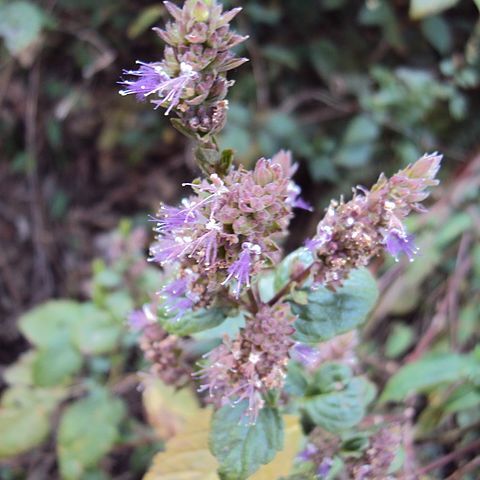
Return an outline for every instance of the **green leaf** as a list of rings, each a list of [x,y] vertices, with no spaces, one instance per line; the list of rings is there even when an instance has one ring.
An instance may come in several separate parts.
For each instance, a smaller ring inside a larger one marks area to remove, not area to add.
[[[424,19],[421,23],[421,29],[423,34],[432,46],[441,54],[445,55],[451,52],[453,45],[453,40],[450,28],[448,22],[440,16],[433,16]]]
[[[397,358],[404,354],[410,347],[415,340],[415,336],[414,332],[411,327],[407,326],[403,324],[398,323],[394,325],[394,326],[391,332],[388,337],[385,347],[385,355],[389,358]]]
[[[439,13],[445,10],[455,6],[460,0],[411,0],[409,14],[412,19],[416,20],[432,15]]]
[[[82,321],[76,324],[73,333],[73,343],[83,354],[96,355],[112,352],[118,345],[122,331],[122,327],[106,312],[98,308],[92,304],[86,304],[82,306]]]
[[[350,277],[345,281],[344,285],[334,293],[323,286],[308,292],[308,305],[302,305],[292,303],[293,312],[298,315],[295,325],[296,330],[295,339],[300,342],[312,344],[328,340],[338,335],[358,327],[363,323],[376,302],[378,295],[378,290],[375,280],[367,269],[359,269],[351,272]]]
[[[151,26],[160,19],[164,11],[164,7],[162,5],[158,4],[143,9],[135,19],[129,26],[127,32],[129,38],[134,39],[143,33]]]
[[[365,114],[361,114],[351,120],[343,137],[340,148],[335,156],[335,164],[349,168],[363,166],[368,162],[373,152],[375,146],[375,142],[380,133],[379,125],[369,116]]]
[[[36,5],[28,1],[14,1],[6,4],[0,5],[0,36],[3,37],[6,46],[12,55],[16,55],[29,46],[38,39],[42,29],[46,22],[46,18],[42,10]]]
[[[373,386],[365,378],[357,377],[346,381],[347,383],[337,382],[336,388],[328,392],[305,398],[302,402],[302,408],[313,423],[331,432],[336,432],[351,428],[359,423],[364,417],[367,403],[372,397],[371,393]]]
[[[49,349],[40,350],[36,356],[32,366],[32,376],[34,384],[40,386],[47,387],[66,383],[81,369],[82,363],[82,356],[74,347],[69,344],[63,344],[50,347]]]
[[[445,403],[444,408],[445,412],[454,413],[465,410],[476,408],[480,405],[480,387],[469,384],[465,384],[460,386],[448,399]]]
[[[216,327],[222,323],[227,317],[225,310],[217,307],[215,307],[208,309],[203,309],[188,313],[177,319],[174,317],[170,317],[163,314],[159,314],[159,320],[162,326],[168,333],[181,336],[189,335]]]
[[[135,306],[134,302],[129,292],[125,290],[121,290],[108,294],[105,299],[103,307],[119,322],[124,323],[130,312],[134,310]]]
[[[245,326],[245,313],[241,311],[237,315],[228,317],[219,325],[213,328],[199,332],[193,334],[196,340],[217,340],[219,341],[223,339],[226,334],[229,338],[234,338],[238,334],[239,330]]]
[[[119,436],[119,424],[125,413],[124,403],[119,399],[111,396],[106,390],[98,388],[87,397],[76,402],[66,409],[61,419],[58,432],[57,445],[57,451],[62,477],[67,480],[83,479],[86,471],[95,466],[113,447]]]
[[[288,362],[287,376],[285,382],[284,391],[290,395],[297,396],[303,396],[306,392],[308,385],[308,381],[305,372],[300,363],[292,361]]]
[[[255,424],[250,424],[245,417],[248,401],[244,400],[235,406],[226,405],[214,413],[212,424],[212,429],[210,437],[210,449],[219,462],[219,473],[221,480],[242,480],[247,478],[265,464],[271,461],[277,452],[283,448],[284,427],[282,419],[276,409],[266,405],[260,412]]]
[[[329,393],[338,390],[339,385],[348,384],[353,376],[351,370],[347,365],[333,362],[327,362],[315,372],[308,388],[308,395],[315,395],[319,393]]]
[[[50,422],[48,417],[42,408],[30,409],[0,409],[0,434],[1,438],[0,447],[0,458],[10,457],[27,451],[43,442],[46,438],[50,430]]]
[[[54,390],[50,391],[23,387],[17,387],[7,390],[2,398],[2,402],[0,410],[0,458],[10,457],[27,451],[41,444],[49,434],[50,428],[50,422],[49,415],[57,405],[63,396],[62,392]]]
[[[275,270],[274,282],[273,282],[275,293],[282,289],[294,275],[302,271],[313,263],[313,254],[306,248],[303,247],[296,250],[291,253],[281,261]]]
[[[51,346],[70,342],[71,332],[73,326],[82,322],[84,312],[80,303],[74,301],[64,300],[52,300],[28,312],[20,318],[19,322],[20,330],[27,338],[34,345],[47,348]]]
[[[5,371],[3,376],[6,382],[10,385],[16,385],[31,386],[33,383],[32,367],[38,353],[34,350],[30,350],[23,354],[21,356],[16,362],[8,367]]]
[[[446,354],[431,356],[408,364],[401,368],[388,382],[380,398],[380,402],[395,401],[402,401],[408,396],[412,394],[427,391],[439,384],[446,382],[455,382],[467,379],[479,373],[480,367],[479,363],[472,357],[450,353]]]

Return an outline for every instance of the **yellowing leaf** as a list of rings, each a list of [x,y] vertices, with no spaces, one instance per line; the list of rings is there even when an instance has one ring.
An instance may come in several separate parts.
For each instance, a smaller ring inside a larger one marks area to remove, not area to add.
[[[198,416],[203,412],[193,392],[188,389],[176,390],[172,387],[166,385],[162,382],[158,380],[154,380],[148,382],[143,393],[143,402],[149,422],[161,439],[169,439],[178,433]]]
[[[208,444],[211,415],[211,409],[198,409],[180,433],[166,443],[166,451],[158,453],[153,459],[152,466],[142,480],[218,480],[217,470],[218,462],[210,452]],[[284,418],[285,428],[285,445],[270,464],[262,466],[249,480],[275,480],[288,474],[293,465],[294,459],[298,451],[302,434],[298,417],[287,414]]]
[[[261,467],[254,475],[250,477],[250,480],[276,480],[282,476],[286,476],[292,469],[294,460],[299,450],[302,434],[298,417],[293,415],[287,415],[283,416],[285,432],[284,449],[278,453],[272,462]]]
[[[180,433],[166,443],[166,451],[158,454],[153,458],[152,466],[142,480],[219,480],[216,472],[218,465],[217,461],[210,452],[208,445],[209,429],[211,414],[211,409],[204,409],[196,412],[194,417],[190,418],[188,422]]]

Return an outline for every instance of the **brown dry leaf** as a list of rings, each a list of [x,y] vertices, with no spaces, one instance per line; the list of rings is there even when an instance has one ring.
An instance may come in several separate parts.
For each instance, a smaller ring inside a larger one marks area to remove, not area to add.
[[[181,432],[166,443],[166,451],[158,454],[154,457],[151,468],[142,480],[219,480],[216,472],[218,465],[217,461],[209,451],[208,442],[210,425],[211,409],[203,409],[196,413]],[[285,447],[283,451],[278,453],[271,463],[261,467],[259,471],[249,478],[251,480],[274,480],[287,474],[291,469],[300,444],[301,432],[298,417],[292,415],[284,416],[285,426]]]
[[[145,389],[143,393],[143,402],[149,424],[152,426],[161,439],[168,440],[195,421],[196,417],[203,412],[193,392],[188,389],[177,390],[173,387],[169,387],[159,380],[149,380],[145,385]]]

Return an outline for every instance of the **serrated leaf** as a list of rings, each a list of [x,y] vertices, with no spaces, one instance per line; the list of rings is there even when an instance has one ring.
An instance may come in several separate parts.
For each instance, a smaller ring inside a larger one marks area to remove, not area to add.
[[[298,317],[295,323],[296,332],[294,336],[296,340],[305,343],[315,344],[319,342],[328,340],[336,336],[358,327],[366,320],[367,316],[377,301],[378,293],[376,281],[367,269],[359,269],[351,272],[350,276],[345,282],[335,293],[323,287],[308,291],[308,304],[303,306],[292,302],[292,310]]]
[[[12,55],[16,55],[28,47],[37,40],[45,23],[46,18],[42,10],[32,2],[20,0],[21,1],[15,1],[0,5],[0,37],[3,37],[6,46]]]
[[[364,418],[367,401],[371,399],[370,391],[372,387],[368,381],[361,377],[357,377],[347,381],[343,386],[338,386],[338,390],[309,397],[302,401],[302,408],[306,413],[313,423],[329,431],[334,433],[351,428],[359,423]]]
[[[261,465],[266,464],[272,460],[276,454],[283,446],[284,429],[282,419],[277,410],[269,406],[265,406],[259,413],[255,424],[250,424],[245,416],[249,401],[243,401],[235,405],[226,405],[215,412],[212,421],[212,428],[210,438],[210,449],[220,464],[219,475],[222,480],[244,480],[259,469]]]
[[[45,303],[24,314],[19,321],[19,326],[21,331],[31,343],[38,346],[47,348],[51,346],[70,342],[72,327],[83,320],[84,313],[82,309],[82,304],[74,301],[64,300],[54,300]]]
[[[72,404],[65,410],[60,422],[57,438],[57,453],[62,477],[66,480],[73,480],[82,479],[84,474],[98,463],[110,450],[117,440],[119,433],[119,424],[124,415],[125,409],[122,401],[112,396],[105,390],[98,388],[87,397]]]
[[[164,314],[160,313],[159,320],[162,326],[168,333],[181,336],[189,335],[216,327],[222,323],[227,317],[226,312],[220,308],[215,307],[208,309],[203,309],[188,313],[177,319],[174,317],[170,317]]]
[[[456,5],[460,0],[411,0],[409,14],[412,19],[416,20],[432,15],[439,13]]]
[[[449,382],[455,382],[473,377],[476,374],[480,374],[480,364],[471,357],[451,353],[446,354],[437,355],[421,359],[403,366],[388,382],[380,398],[380,402],[395,401],[402,401],[409,395],[416,393],[424,392],[442,383]]]
[[[37,354],[32,365],[32,379],[34,384],[42,387],[46,387],[63,384],[69,381],[74,374],[78,372],[81,368],[83,359],[80,353],[70,344],[54,345],[47,349],[40,350]]]

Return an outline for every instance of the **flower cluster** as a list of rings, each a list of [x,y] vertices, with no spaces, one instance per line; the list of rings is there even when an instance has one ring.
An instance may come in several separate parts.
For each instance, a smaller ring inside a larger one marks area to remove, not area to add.
[[[389,474],[390,468],[401,445],[402,437],[402,427],[398,422],[380,428],[370,437],[368,446],[361,456],[352,456],[344,459],[344,467],[346,478],[353,480],[394,480],[395,476]],[[334,458],[341,452],[342,446],[338,437],[317,427],[310,435],[309,442],[296,458],[301,462],[310,462],[314,465],[316,478],[320,480],[329,478],[334,462]]]
[[[251,279],[263,269],[271,267],[281,259],[281,250],[278,242],[286,235],[294,206],[304,207],[303,202],[299,201],[299,188],[291,181],[295,169],[289,153],[281,151],[270,160],[260,159],[252,172],[241,168],[231,170],[223,179],[214,173],[204,180],[189,184],[195,194],[183,200],[180,207],[162,205],[155,220],[158,237],[151,249],[151,259],[165,266],[175,263],[178,267],[174,280],[161,290],[167,307],[173,314],[180,315],[191,308],[208,306],[221,289],[229,288],[236,298],[240,297],[245,288],[250,286]]]
[[[370,439],[370,445],[365,452],[363,456],[351,462],[348,466],[349,476],[354,480],[394,480],[395,476],[389,474],[390,468],[400,448],[402,439],[402,430],[401,425],[396,422],[377,431]]]
[[[141,323],[141,329],[142,333],[139,344],[145,358],[152,364],[151,371],[152,375],[161,379],[168,385],[172,385],[180,387],[188,383],[191,373],[191,369],[188,363],[185,359],[180,339],[174,335],[170,335],[158,324],[144,319]],[[136,314],[141,317],[141,312]]]
[[[140,100],[150,99],[156,107],[166,108],[166,115],[173,111],[177,114],[183,131],[187,131],[199,138],[212,135],[221,130],[225,123],[228,104],[225,99],[228,89],[234,83],[226,79],[226,72],[243,64],[248,59],[236,57],[230,49],[247,39],[230,31],[229,23],[242,8],[238,8],[222,13],[222,7],[213,0],[187,0],[182,9],[167,1],[164,5],[174,20],[166,25],[165,31],[156,27],[155,31],[166,43],[163,59],[152,63],[138,62],[138,69],[124,71],[132,78],[122,82],[124,89],[120,92],[124,95],[133,94]]]
[[[306,243],[307,247],[315,254],[316,262],[313,269],[316,281],[333,288],[340,285],[352,269],[367,265],[371,258],[385,249],[397,259],[402,252],[412,260],[417,250],[413,243],[413,237],[407,233],[403,220],[412,211],[425,211],[420,203],[428,197],[427,188],[439,184],[435,177],[440,167],[441,155],[431,154],[421,158],[415,163],[400,171],[388,179],[382,174],[377,182],[369,191],[363,188],[357,188],[351,201],[332,201],[323,220],[318,225],[316,235]]]
[[[210,399],[219,405],[231,402],[239,402],[245,399],[249,401],[247,415],[253,423],[264,404],[263,396],[270,390],[282,388],[286,374],[286,368],[289,358],[289,352],[294,343],[291,338],[294,331],[292,324],[295,318],[287,304],[278,304],[273,307],[262,305],[257,313],[247,318],[246,326],[242,329],[237,337],[233,340],[226,338],[222,344],[207,355],[208,365],[197,373],[202,382],[199,391],[208,391]]]

